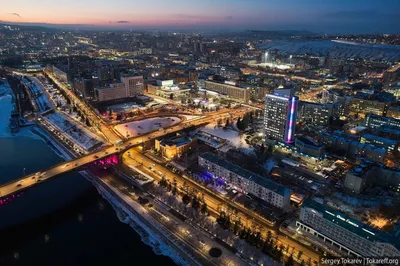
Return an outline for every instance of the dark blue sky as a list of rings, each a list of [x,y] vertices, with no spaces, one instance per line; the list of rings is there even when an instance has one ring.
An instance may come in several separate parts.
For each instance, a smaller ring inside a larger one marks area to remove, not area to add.
[[[1,0],[2,6],[0,13],[0,20],[19,23],[77,24],[94,25],[93,27],[128,28],[151,28],[242,29],[301,29],[324,33],[376,33],[394,33],[400,31],[400,0],[258,0],[150,0],[144,1],[122,0],[35,0]]]

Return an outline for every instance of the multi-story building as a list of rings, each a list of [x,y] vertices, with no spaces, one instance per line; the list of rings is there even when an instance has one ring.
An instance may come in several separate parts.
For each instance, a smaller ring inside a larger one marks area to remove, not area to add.
[[[138,95],[143,94],[144,87],[144,83],[143,76],[138,76],[140,75],[135,76],[127,75],[122,75],[121,80],[121,82],[125,84],[126,94],[127,92],[127,97],[132,97]]]
[[[298,98],[293,96],[291,89],[277,89],[274,94],[267,94],[265,97],[264,122],[264,137],[267,139],[271,138],[287,142],[294,142],[294,137],[296,121],[297,106]]]
[[[209,153],[205,153],[198,157],[198,164],[216,177],[221,178],[230,185],[234,186],[245,193],[249,193],[257,197],[278,208],[285,209],[289,207],[290,202],[291,190],[275,182],[268,178],[263,177],[256,174],[220,158],[213,154]]]
[[[205,86],[206,90],[208,90],[216,92],[220,94],[225,95],[231,99],[237,101],[244,103],[248,103],[250,99],[251,89],[252,88],[242,87],[235,86],[234,83],[221,83],[213,81],[205,81]]]
[[[400,64],[398,64],[394,66],[385,71],[383,75],[383,82],[385,86],[387,86],[391,84],[396,83],[400,81]]]
[[[362,192],[369,184],[370,186],[370,174],[371,176],[370,168],[369,166],[359,165],[354,168],[350,171],[347,172],[346,175],[344,182],[344,187],[349,190],[353,192],[358,194]]]
[[[156,139],[155,142],[155,149],[162,154],[163,157],[169,160],[173,159],[177,157],[181,157],[184,153],[189,151],[190,150],[195,148],[197,144],[197,139],[188,137],[186,136],[178,135],[171,138],[165,139]]]
[[[298,150],[299,153],[305,154],[313,157],[320,158],[324,155],[325,151],[323,145],[321,145],[317,143],[313,140],[309,138],[305,137],[296,137],[295,142],[295,146]]]
[[[380,231],[349,217],[342,213],[332,208],[323,205],[311,199],[306,199],[303,204],[300,213],[300,218],[296,223],[297,228],[306,234],[319,240],[339,251],[355,257],[400,257],[399,247],[400,241],[394,236]]]
[[[95,89],[96,95],[96,99],[100,102],[113,100],[125,98],[127,97],[125,85],[124,83],[113,83],[106,87],[102,87],[98,88]]]
[[[378,115],[383,116],[385,116],[387,112],[389,106],[387,102],[383,102],[371,99],[372,100],[361,98],[352,98],[349,107],[349,111],[354,113],[369,114],[369,113]]]
[[[364,125],[367,127],[373,128],[377,128],[383,126],[389,126],[394,127],[400,129],[400,119],[390,118],[392,117],[386,117],[374,114],[367,114],[364,121]]]
[[[95,89],[96,99],[99,101],[106,101],[132,97],[143,94],[144,85],[143,76],[128,76],[126,75],[121,77],[121,82],[117,83],[113,83],[106,87],[97,88]]]
[[[333,105],[332,103],[322,104],[309,102],[299,101],[299,104],[298,119],[307,123],[315,125],[319,125],[324,126],[328,125],[333,114]]]
[[[373,146],[375,145],[361,143],[356,140],[344,135],[336,134],[323,133],[318,135],[318,139],[319,143],[324,145],[326,149],[328,149],[332,152],[346,156],[352,158],[365,158],[375,162],[383,163],[385,157],[387,153],[385,149]]]
[[[378,136],[370,134],[363,134],[360,138],[360,143],[366,144],[370,144],[377,147],[382,148],[389,152],[394,152],[398,147],[398,141],[393,140]]]

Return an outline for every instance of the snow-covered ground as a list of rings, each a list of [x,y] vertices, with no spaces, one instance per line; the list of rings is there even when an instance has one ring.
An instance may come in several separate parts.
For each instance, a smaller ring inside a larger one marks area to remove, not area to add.
[[[36,104],[40,111],[41,112],[47,111],[48,110],[52,108],[52,106],[47,96],[43,91],[42,89],[36,81],[32,79],[24,78],[25,82],[25,83],[29,89],[31,94],[34,99]]]
[[[57,131],[63,132],[67,136],[69,140],[73,142],[85,150],[88,150],[99,143],[99,141],[87,131],[79,127],[74,123],[67,118],[60,114],[55,112],[47,115],[43,117],[45,119],[51,124],[59,130]]]
[[[11,113],[14,109],[14,107],[12,101],[11,88],[10,88],[8,83],[0,79],[0,137],[3,137],[10,136],[9,123]]]
[[[276,49],[289,54],[309,54],[317,56],[344,57],[342,58],[360,58],[368,60],[400,61],[400,46],[383,45],[379,44],[375,45],[369,44],[364,44],[340,42],[336,40],[319,40],[317,41],[273,41],[262,46],[262,48],[269,50]]]
[[[113,110],[111,111],[117,112],[126,111],[134,109],[142,108],[141,106],[134,102],[126,102],[128,103],[113,104],[115,105],[108,106],[108,109]]]
[[[13,92],[9,84],[4,80],[0,79],[0,137],[11,137],[13,136],[10,131],[9,127],[9,123],[12,111],[14,110],[13,95],[12,97]],[[30,131],[30,127],[23,127],[15,136],[25,136],[40,139],[38,136]]]
[[[182,120],[177,117],[161,117],[157,118],[153,118],[136,121],[131,122],[123,124],[119,124],[113,128],[118,131],[121,135],[126,136],[133,137],[151,132],[152,131],[159,130],[160,128],[164,128],[172,126],[180,122]]]
[[[224,129],[213,124],[209,124],[203,128],[202,127],[202,131],[206,132],[221,138],[229,140],[229,144],[244,151],[244,152],[249,153],[253,151],[253,148],[245,142],[245,138],[244,140],[245,135],[240,136],[239,132],[236,131],[231,129]]]

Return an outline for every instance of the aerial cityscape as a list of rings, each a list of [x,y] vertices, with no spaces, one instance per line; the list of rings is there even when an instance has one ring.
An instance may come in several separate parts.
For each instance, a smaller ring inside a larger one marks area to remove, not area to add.
[[[140,3],[126,0],[96,1],[5,0],[0,3],[0,186],[0,266],[211,265],[292,266],[347,265],[400,265],[400,1],[248,0],[208,0],[196,2],[179,0],[152,0]]]

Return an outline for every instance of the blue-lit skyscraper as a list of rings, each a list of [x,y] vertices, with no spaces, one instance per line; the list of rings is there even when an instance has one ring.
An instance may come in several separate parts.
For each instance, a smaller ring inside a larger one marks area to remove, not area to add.
[[[289,142],[289,143],[294,141],[294,136],[296,123],[296,119],[298,98],[294,96],[292,89],[278,89],[272,94],[268,94],[265,96],[264,123],[264,138],[270,138],[282,141]]]

